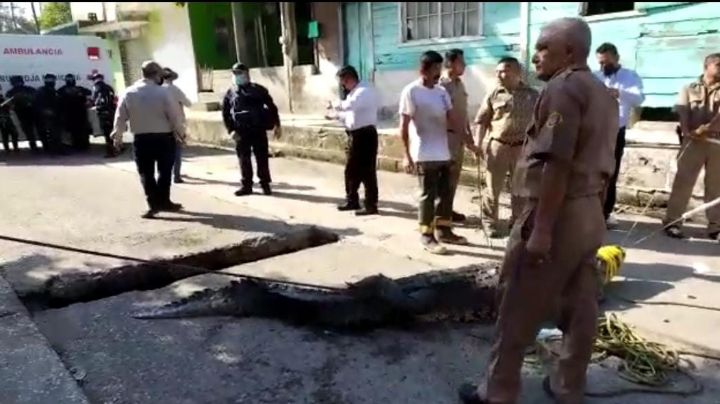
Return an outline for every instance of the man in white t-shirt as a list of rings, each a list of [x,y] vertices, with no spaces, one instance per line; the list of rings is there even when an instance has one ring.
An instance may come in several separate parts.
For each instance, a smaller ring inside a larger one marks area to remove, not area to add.
[[[420,58],[420,78],[405,87],[400,95],[401,135],[405,149],[404,167],[407,173],[417,173],[422,191],[419,203],[419,220],[422,242],[426,250],[440,255],[447,251],[440,243],[466,245],[468,241],[452,232],[452,198],[450,188],[450,176],[451,158],[448,142],[448,129],[454,129],[458,134],[464,129],[462,123],[453,112],[451,99],[447,91],[438,84],[441,75],[443,59],[441,55],[434,51],[427,51]],[[440,201],[435,205],[436,198]]]

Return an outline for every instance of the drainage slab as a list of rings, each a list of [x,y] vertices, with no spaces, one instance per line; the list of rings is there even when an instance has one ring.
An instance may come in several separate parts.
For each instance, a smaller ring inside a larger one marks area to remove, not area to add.
[[[61,307],[72,303],[95,300],[134,290],[148,290],[160,288],[181,279],[204,273],[318,246],[338,241],[337,234],[312,226],[297,226],[288,230],[274,234],[246,238],[236,243],[204,251],[183,253],[173,257],[156,259],[151,263],[130,263],[116,267],[94,271],[72,271],[50,276],[42,290],[26,294],[21,296],[26,305],[33,311],[51,307]]]
[[[417,402],[454,403],[455,382],[480,371],[487,348],[477,342],[477,335],[491,335],[488,325],[450,325],[410,331],[378,330],[364,335],[346,336],[315,329],[292,327],[277,321],[255,318],[212,317],[174,320],[134,320],[130,315],[140,307],[168,302],[203,288],[221,288],[233,278],[210,274],[187,278],[157,290],[130,292],[103,299],[35,313],[35,320],[68,367],[76,369],[86,375],[81,385],[92,402],[147,403],[167,402],[186,403],[275,403],[316,403]],[[397,256],[374,248],[340,242],[229,268],[225,271],[335,286],[382,272],[392,278],[424,273],[436,269],[425,263]]]

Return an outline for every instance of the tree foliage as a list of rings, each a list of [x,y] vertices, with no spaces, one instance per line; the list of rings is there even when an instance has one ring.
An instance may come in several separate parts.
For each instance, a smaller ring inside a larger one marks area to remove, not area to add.
[[[38,34],[37,30],[34,24],[29,20],[23,17],[18,13],[11,10],[12,3],[4,2],[0,4],[0,33],[13,34]]]
[[[72,16],[69,2],[49,2],[44,4],[39,19],[40,26],[44,31],[72,21]]]

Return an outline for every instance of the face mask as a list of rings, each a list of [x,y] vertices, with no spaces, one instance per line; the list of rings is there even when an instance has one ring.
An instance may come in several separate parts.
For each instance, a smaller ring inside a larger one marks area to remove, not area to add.
[[[66,85],[70,86],[74,86],[76,83],[76,81],[74,80],[67,80],[65,81]]]
[[[45,81],[44,84],[45,86],[50,88],[54,88],[56,83],[55,81]]]
[[[244,74],[234,75],[234,81],[236,85],[241,86],[248,84],[249,80],[248,76]]]

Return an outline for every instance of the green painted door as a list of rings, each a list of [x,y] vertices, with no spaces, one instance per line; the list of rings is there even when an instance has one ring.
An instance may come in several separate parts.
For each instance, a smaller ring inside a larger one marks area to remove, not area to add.
[[[344,48],[344,62],[355,67],[362,79],[372,82],[374,67],[374,60],[372,52],[372,44],[373,39],[372,35],[371,10],[371,3],[361,2],[352,2],[343,4]]]

